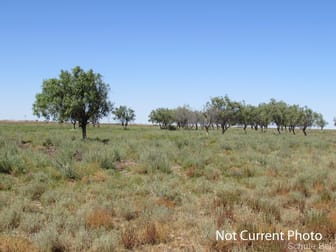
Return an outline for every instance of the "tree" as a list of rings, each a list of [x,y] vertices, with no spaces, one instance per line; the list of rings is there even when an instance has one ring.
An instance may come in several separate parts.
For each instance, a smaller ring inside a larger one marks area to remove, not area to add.
[[[319,127],[320,127],[321,130],[325,129],[323,128],[329,123],[322,117],[324,116],[320,113],[315,112],[314,115],[315,125]]]
[[[289,132],[292,132],[295,136],[295,128],[300,125],[300,123],[302,119],[302,113],[300,113],[300,109],[299,105],[290,105],[287,110],[286,119],[288,123],[289,128]]]
[[[114,118],[115,120],[119,120],[124,128],[125,129],[127,128],[128,124],[130,121],[134,121],[136,116],[135,117],[135,112],[133,109],[129,108],[126,106],[120,106],[112,111],[112,112],[115,116]]]
[[[301,115],[301,122],[302,130],[305,136],[307,135],[306,129],[314,124],[314,113],[311,109],[306,106],[300,109],[302,110],[300,111]]]
[[[253,121],[254,117],[253,114],[253,110],[255,110],[255,107],[251,105],[246,104],[244,100],[240,105],[240,109],[238,117],[238,123],[242,125],[245,132],[246,134],[246,130],[248,126],[249,125],[253,126],[254,122]]]
[[[70,120],[79,122],[79,124],[82,129],[82,135],[83,139],[87,138],[86,128],[88,123],[93,121],[97,122],[97,120],[107,115],[112,108],[112,104],[108,99],[109,85],[103,82],[101,75],[90,70],[86,72],[78,66],[69,71],[62,70],[58,78],[54,78],[43,81],[42,88],[42,92],[37,94],[35,103],[33,105],[33,112],[35,116],[56,120],[61,122]]]
[[[266,129],[267,129],[272,119],[271,118],[271,113],[269,105],[265,103],[261,103],[256,109],[256,121],[257,125],[259,125],[263,133]],[[256,128],[257,130],[257,127]]]
[[[216,120],[216,117],[217,115],[215,110],[209,101],[208,103],[207,101],[206,105],[205,105],[201,115],[202,115],[200,119],[201,123],[201,124],[205,129],[208,135],[209,132],[209,129],[213,124]]]
[[[220,125],[222,130],[222,134],[224,134],[231,125],[236,124],[238,120],[240,108],[240,104],[237,102],[231,101],[229,97],[225,96],[226,97],[215,97],[210,100],[210,102],[208,102],[206,106],[209,110],[214,112],[215,114],[215,123],[216,123]]]
[[[188,105],[184,105],[183,107],[177,107],[177,108],[173,110],[174,121],[176,122],[178,128],[187,128],[192,121],[193,113],[191,109]]]
[[[285,102],[281,101],[279,101],[279,102],[272,98],[269,104],[271,117],[271,120],[276,124],[278,133],[280,134],[280,128],[284,127],[286,124],[286,119],[287,105]]]
[[[161,129],[169,129],[174,121],[173,110],[166,108],[159,108],[155,110],[152,110],[149,116],[149,122],[156,123],[158,123]]]
[[[191,111],[191,119],[192,129],[194,126],[197,131],[198,129],[200,124],[202,123],[204,116],[201,111],[195,110],[193,111]]]

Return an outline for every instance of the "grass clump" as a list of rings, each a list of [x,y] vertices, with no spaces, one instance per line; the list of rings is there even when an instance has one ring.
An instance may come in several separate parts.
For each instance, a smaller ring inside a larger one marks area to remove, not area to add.
[[[138,243],[138,238],[136,233],[136,229],[134,227],[128,226],[121,232],[121,240],[124,248],[129,249],[131,250],[137,246],[139,242]]]
[[[6,151],[2,153],[0,153],[0,173],[11,174],[17,175],[20,174],[24,173],[26,171],[24,162],[20,155],[16,152],[18,151]]]
[[[94,240],[92,244],[92,251],[95,252],[109,252],[118,251],[119,246],[120,247],[118,238],[116,232],[110,232],[102,234],[100,237],[99,237]]]
[[[146,149],[140,156],[140,161],[145,171],[145,173],[152,173],[158,171],[168,174],[171,173],[171,163],[166,153],[159,149]]]
[[[112,228],[113,226],[113,218],[112,213],[110,210],[102,208],[96,208],[86,216],[85,222],[87,227],[91,229],[103,228],[108,229]]]
[[[115,162],[113,156],[112,158],[110,157],[104,156],[106,157],[103,157],[100,161],[100,167],[104,169],[115,169]]]
[[[33,252],[39,252],[39,250],[31,241],[26,238],[18,236],[2,236],[4,235],[0,236],[0,251],[3,252],[28,252],[26,251]]]
[[[62,174],[64,178],[72,180],[75,180],[80,179],[80,175],[71,164],[56,160],[56,167],[58,171]]]

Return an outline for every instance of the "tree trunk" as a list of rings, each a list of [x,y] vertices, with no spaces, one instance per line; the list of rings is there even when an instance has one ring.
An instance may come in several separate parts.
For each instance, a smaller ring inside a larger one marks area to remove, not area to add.
[[[209,133],[209,129],[210,125],[204,125],[204,126],[206,130],[207,135]]]
[[[81,124],[82,132],[82,138],[84,141],[87,137],[87,130],[86,132],[87,127],[87,123],[86,122],[82,122]]]
[[[230,127],[224,124],[221,124],[222,134],[224,134],[227,130],[227,129]]]
[[[303,127],[302,132],[303,130],[304,135],[307,136],[306,129],[308,127]]]

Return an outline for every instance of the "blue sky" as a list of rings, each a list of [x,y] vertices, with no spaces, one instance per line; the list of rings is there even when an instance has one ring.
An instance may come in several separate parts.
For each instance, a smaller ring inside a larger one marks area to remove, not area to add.
[[[222,1],[176,0],[162,1],[134,0],[104,1],[100,0],[90,1],[69,0],[51,1],[21,1],[13,0],[0,2],[0,83],[1,87],[0,100],[0,119],[34,119],[31,108],[36,94],[41,90],[42,80],[57,76],[62,68],[68,70],[78,65],[87,70],[91,69],[102,74],[111,87],[110,99],[117,105],[128,105],[136,111],[138,123],[146,122],[150,111],[158,107],[174,107],[187,104],[200,110],[210,97],[229,95],[232,99],[245,101],[255,105],[261,102],[267,102],[271,97],[293,104],[306,105],[323,114],[331,127],[333,118],[336,114],[335,104],[336,86],[336,1],[288,0],[276,1],[248,0]]]

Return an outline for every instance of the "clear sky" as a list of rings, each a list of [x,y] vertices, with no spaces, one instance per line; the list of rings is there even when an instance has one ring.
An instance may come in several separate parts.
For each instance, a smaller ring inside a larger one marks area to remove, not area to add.
[[[202,0],[151,0],[95,0],[21,1],[0,1],[0,93],[0,119],[34,119],[31,108],[36,94],[41,90],[42,80],[57,76],[62,68],[68,70],[78,65],[86,70],[91,69],[102,74],[111,87],[110,98],[117,105],[128,105],[136,111],[138,123],[147,122],[149,111],[158,107],[174,107],[187,104],[196,109],[201,109],[210,97],[227,95],[236,100],[244,100],[248,103],[256,105],[261,102],[267,102],[271,97],[293,104],[307,105],[317,112],[321,112],[332,128],[336,109],[336,1],[296,0],[271,1],[267,0]]]

